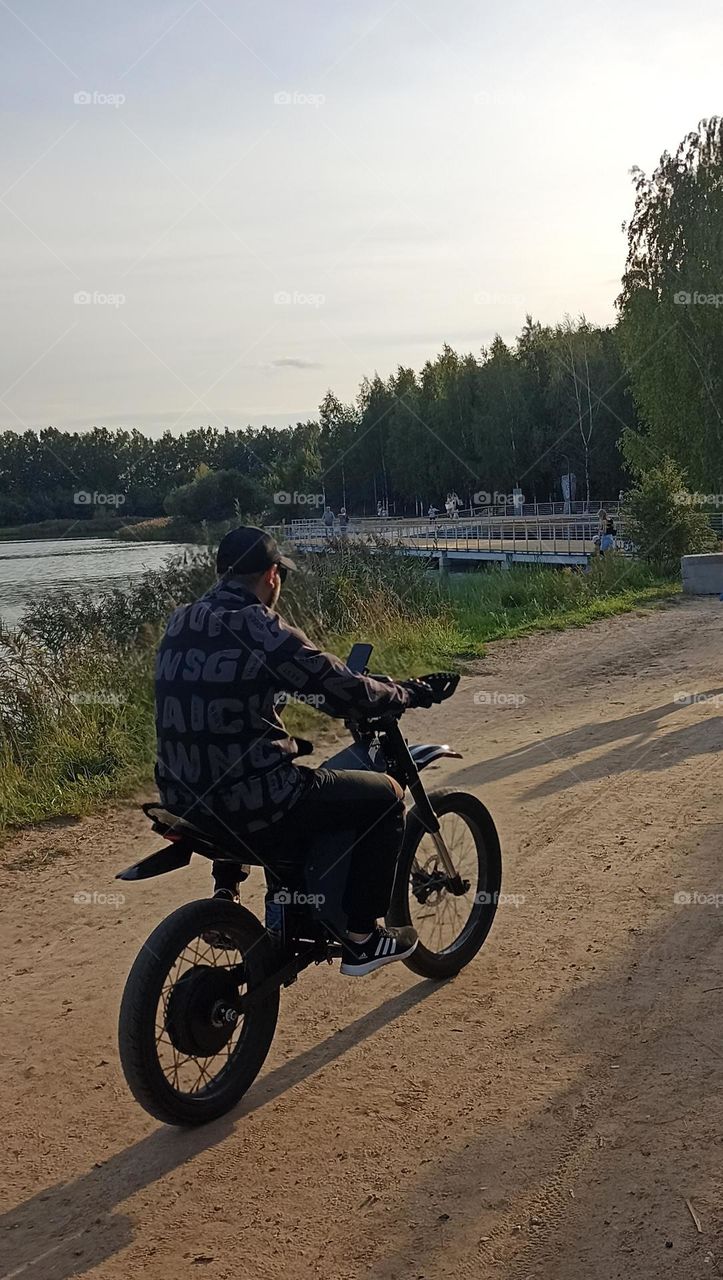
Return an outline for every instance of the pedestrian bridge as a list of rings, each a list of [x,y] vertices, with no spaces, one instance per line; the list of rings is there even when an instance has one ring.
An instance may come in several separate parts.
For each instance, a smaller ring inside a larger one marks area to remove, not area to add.
[[[468,564],[494,562],[505,564],[586,565],[594,552],[593,539],[598,529],[597,517],[589,515],[546,517],[496,516],[438,520],[420,519],[412,521],[398,518],[359,520],[351,520],[345,531],[336,526],[331,531],[320,521],[295,521],[274,528],[275,535],[291,543],[301,551],[320,552],[331,549],[337,540],[362,541],[368,545],[387,546],[405,554],[436,561],[441,571]]]

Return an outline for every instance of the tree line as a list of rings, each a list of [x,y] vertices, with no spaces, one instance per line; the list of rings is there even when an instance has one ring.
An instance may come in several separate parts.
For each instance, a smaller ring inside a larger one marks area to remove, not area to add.
[[[456,353],[448,344],[420,372],[400,366],[390,377],[364,378],[355,402],[346,405],[329,390],[315,419],[286,428],[220,429],[208,426],[153,438],[139,431],[98,427],[82,432],[48,430],[0,433],[0,524],[64,517],[90,518],[99,507],[121,509],[124,516],[190,515],[190,496],[207,502],[209,516],[233,515],[234,503],[243,510],[277,516],[304,514],[319,498],[357,514],[376,511],[378,501],[401,515],[440,501],[453,489],[467,506],[480,491],[502,494],[518,486],[529,501],[561,500],[560,476],[570,470],[577,475],[577,497],[616,495],[623,480],[622,460],[617,444],[623,425],[637,426],[613,330],[570,319],[553,328],[528,320],[512,347],[498,337],[478,355]],[[224,473],[212,482],[208,473]]]

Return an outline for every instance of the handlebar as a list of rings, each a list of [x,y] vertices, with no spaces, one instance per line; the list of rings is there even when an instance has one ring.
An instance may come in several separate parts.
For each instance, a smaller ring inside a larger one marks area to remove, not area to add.
[[[434,703],[441,703],[453,695],[459,683],[460,674],[451,672],[436,672],[413,678],[427,684],[431,687]],[[374,673],[371,678],[380,683],[396,683],[391,677]]]
[[[440,703],[451,697],[456,690],[460,679],[460,674],[451,672],[438,672],[417,677],[421,681],[431,687],[434,703]]]
[[[460,679],[460,674],[451,672],[439,672],[427,674],[416,678],[430,686],[434,703],[438,704],[450,698],[456,690]],[[388,708],[375,714],[374,712],[355,722],[346,722],[349,727],[370,729],[382,727],[385,722],[391,724],[398,721],[407,708],[401,707],[394,710]],[[374,675],[372,678],[383,682],[390,678]]]

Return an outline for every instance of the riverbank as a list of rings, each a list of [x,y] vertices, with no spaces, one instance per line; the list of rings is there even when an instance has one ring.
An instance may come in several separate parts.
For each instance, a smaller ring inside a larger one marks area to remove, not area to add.
[[[158,517],[93,515],[80,514],[72,518],[54,519],[0,528],[0,541],[41,540],[70,537],[110,537],[129,542],[143,542],[154,541],[188,543],[204,546],[216,543],[229,528],[236,524],[236,520],[198,524],[167,516]]]
[[[164,516],[145,519],[118,530],[116,537],[124,541],[156,541],[186,543],[191,543],[201,546],[216,545],[227,531],[239,523],[238,519],[232,519],[220,522],[204,522],[200,524],[194,524],[177,517]]]
[[[123,517],[103,515],[96,515],[89,517],[83,513],[73,518],[56,519],[0,528],[0,541],[44,540],[53,538],[80,537],[102,537],[117,536],[120,530],[141,522],[139,517]],[[84,512],[86,508],[79,508],[79,512]]]
[[[61,591],[26,610],[20,631],[2,635],[6,658],[0,673],[0,828],[90,812],[109,799],[125,796],[151,780],[154,755],[153,668],[155,650],[164,621],[176,603],[197,597],[214,579],[212,553],[201,550],[166,568],[150,571],[131,587],[79,595]],[[426,573],[420,561],[348,546],[331,557],[307,557],[304,573],[290,576],[283,599],[284,613],[323,646],[342,655],[360,638],[374,643],[373,669],[400,677],[459,666],[482,655],[489,641],[541,630],[583,625],[609,615],[651,605],[675,593],[679,585],[656,577],[640,564],[612,557],[593,565],[588,573],[534,568],[494,569],[440,581]],[[292,704],[284,715],[292,732],[314,733],[329,723],[307,707]]]

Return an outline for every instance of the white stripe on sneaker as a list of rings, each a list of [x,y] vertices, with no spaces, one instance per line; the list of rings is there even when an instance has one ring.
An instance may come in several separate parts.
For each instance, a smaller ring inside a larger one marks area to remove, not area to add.
[[[350,961],[343,960],[340,972],[345,975],[354,976],[364,976],[389,963],[398,960],[403,960],[415,950],[418,944],[417,938],[412,945],[397,952],[395,939],[391,939],[393,946],[389,954],[382,956],[376,956],[362,964],[360,955]]]

